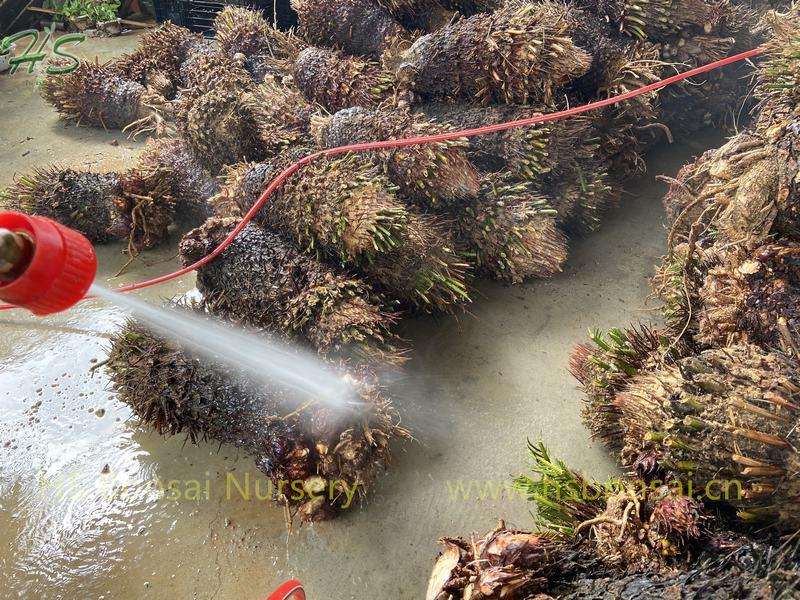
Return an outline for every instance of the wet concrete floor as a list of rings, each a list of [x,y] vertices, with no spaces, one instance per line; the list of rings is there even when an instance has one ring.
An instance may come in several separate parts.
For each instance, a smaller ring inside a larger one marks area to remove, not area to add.
[[[126,406],[115,399],[102,369],[90,370],[107,355],[108,337],[126,316],[99,301],[88,301],[60,316],[37,320],[16,310],[0,316],[0,597],[89,599],[146,598],[261,599],[285,578],[296,577],[305,582],[310,599],[422,598],[439,537],[489,530],[500,516],[520,529],[531,526],[528,504],[505,487],[510,478],[526,467],[526,440],[542,440],[564,461],[599,478],[614,472],[614,462],[600,445],[591,441],[580,420],[580,397],[567,370],[569,352],[594,325],[602,328],[655,318],[647,280],[666,243],[660,201],[665,187],[654,180],[658,173],[674,174],[687,159],[720,142],[713,133],[657,149],[648,160],[649,172],[627,186],[623,207],[611,213],[600,231],[574,244],[564,273],[550,280],[513,287],[484,283],[471,314],[456,318],[416,318],[401,325],[413,348],[412,361],[389,391],[417,440],[397,450],[389,473],[379,481],[368,501],[338,520],[287,533],[282,512],[271,503],[243,493],[245,477],[259,478],[253,462],[227,446],[184,444],[183,438],[164,439],[139,428]],[[64,126],[34,92],[31,77],[20,73],[13,78],[0,75],[0,161],[0,187],[9,184],[14,174],[51,162],[101,169],[118,168],[141,147],[118,133]],[[109,279],[126,260],[118,245],[99,248],[100,280],[114,286],[166,272],[176,265],[174,246],[149,254],[122,278]],[[134,47],[135,36],[111,40],[91,40],[80,51],[106,57]],[[156,304],[193,288],[192,276],[140,294]]]

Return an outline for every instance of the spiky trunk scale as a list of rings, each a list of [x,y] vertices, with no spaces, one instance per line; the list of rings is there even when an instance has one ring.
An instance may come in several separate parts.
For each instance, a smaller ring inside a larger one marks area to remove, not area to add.
[[[289,239],[297,239],[301,246],[335,262],[358,270],[375,286],[406,305],[429,311],[453,310],[469,300],[465,280],[467,266],[457,254],[454,242],[444,227],[433,217],[420,214],[400,203],[375,169],[355,156],[342,159],[318,159],[288,180],[277,192],[274,200],[264,207],[257,218],[263,224],[282,232]],[[290,152],[281,163],[246,166],[231,171],[228,184],[212,201],[219,214],[238,215],[249,210],[284,163],[289,164],[297,158]]]
[[[301,41],[291,34],[279,30],[264,19],[261,11],[237,6],[227,6],[214,18],[214,29],[223,53],[231,57],[241,53],[245,58],[245,65],[256,81],[260,82],[268,75],[279,75],[289,72],[293,61],[302,46]]]
[[[752,106],[752,102],[748,103],[751,69],[749,65],[735,64],[670,86],[659,94],[663,120],[671,130],[685,135],[709,126],[721,127],[735,123],[736,116]],[[668,40],[660,44],[661,56],[666,63],[685,65],[684,69],[708,64],[753,46],[755,42],[742,49],[737,47],[737,38],[702,35],[683,35]]]
[[[294,494],[275,497],[276,501],[289,505],[291,515],[303,521],[316,521],[343,514],[345,498],[340,481],[351,489],[357,485],[359,497],[364,496],[389,458],[389,440],[407,436],[389,402],[380,396],[375,387],[363,380],[356,383],[365,407],[357,415],[337,416],[320,404],[312,404],[298,411],[290,393],[277,384],[273,386],[256,385],[240,373],[194,356],[161,339],[139,324],[130,321],[113,339],[108,366],[114,387],[121,399],[131,407],[142,423],[165,435],[185,434],[194,442],[205,440],[231,444],[249,453],[277,490],[281,482],[295,482],[305,493],[302,498]],[[327,493],[332,485],[334,494]]]
[[[179,81],[176,91],[190,87],[190,80],[197,73],[203,70],[205,62],[212,56],[219,55],[218,48],[214,41],[204,38],[203,37],[191,44],[186,57],[180,67],[179,74]]]
[[[380,300],[365,283],[338,273],[331,268],[298,251],[276,234],[250,223],[222,255],[214,261],[198,270],[198,289],[203,295],[203,304],[216,314],[257,327],[269,329],[310,344],[321,354],[369,360],[397,361],[399,357],[394,348],[395,338],[389,330],[395,318],[381,310],[375,302]],[[211,218],[201,227],[186,234],[180,245],[181,258],[185,264],[193,263],[211,253],[235,227],[237,219]]]
[[[721,350],[713,349],[679,360],[676,364],[638,375],[615,400],[622,412],[621,424],[625,432],[625,445],[621,454],[624,463],[631,466],[643,452],[653,451],[660,467],[686,486],[690,483],[698,493],[706,493],[709,483],[735,484],[724,499],[738,508],[740,517],[746,521],[766,523],[782,528],[795,528],[800,521],[799,492],[795,474],[797,470],[797,402],[800,395],[800,370],[794,361],[776,352],[767,353],[753,345],[736,345]]]
[[[300,35],[312,44],[338,47],[350,54],[380,59],[384,52],[393,48],[410,37],[409,32],[393,19],[384,8],[370,0],[344,0],[337,2],[330,2],[326,0],[292,0],[291,5],[298,14]]]
[[[467,198],[475,198],[480,188],[479,174],[466,156],[467,140],[454,140],[445,142],[376,151],[373,155],[383,166],[390,180],[400,188],[404,195],[425,207],[439,209]],[[329,148],[384,139],[405,139],[452,131],[448,125],[438,124],[403,110],[373,110],[356,107],[337,112],[331,119],[316,119],[317,135],[323,146]]]
[[[114,129],[123,129],[132,125],[139,131],[161,133],[164,129],[162,113],[165,108],[165,100],[156,94],[149,92],[143,85],[116,75],[111,68],[91,62],[82,62],[74,71],[61,75],[48,75],[41,83],[39,89],[41,95],[63,118],[81,124]]]
[[[699,293],[710,268],[718,264],[718,258],[714,252],[709,252],[697,247],[690,253],[688,244],[679,244],[671,254],[666,256],[658,267],[652,281],[652,286],[656,294],[663,304],[661,312],[673,339],[681,339],[691,346],[695,344],[698,331],[698,309],[701,305]]]
[[[181,66],[191,50],[200,40],[200,36],[181,26],[167,22],[159,27],[146,33],[140,38],[136,48],[132,53],[123,56],[110,63],[109,68],[112,73],[124,79],[130,80],[146,86],[155,74],[159,73],[165,76],[176,89],[181,80]]]
[[[198,225],[211,215],[211,209],[207,201],[218,192],[218,183],[202,163],[201,158],[180,138],[149,140],[137,161],[138,168],[146,170],[163,170],[169,173],[170,194],[175,200],[175,216],[185,222]]]
[[[100,243],[109,241],[113,236],[112,227],[116,218],[113,199],[121,194],[122,188],[119,175],[115,173],[103,174],[91,173],[59,168],[55,167],[39,168],[29,175],[18,177],[14,184],[0,194],[0,204],[4,210],[12,210],[29,214],[45,216],[80,232],[93,242]]]
[[[257,104],[260,134],[267,156],[275,157],[291,149],[296,153],[301,149],[315,146],[311,127],[312,119],[319,109],[308,101],[300,90],[291,82],[287,80],[279,81],[268,76],[256,89],[254,96]],[[303,157],[298,155],[298,159]]]
[[[458,241],[463,244],[468,255],[474,259],[478,271],[511,283],[519,283],[530,278],[548,278],[559,272],[567,257],[566,239],[557,227],[548,201],[530,190],[530,186],[512,181],[508,176],[498,174],[484,176],[480,196],[477,200],[455,207],[452,213]]]
[[[225,165],[247,160],[263,160],[268,154],[264,133],[268,127],[263,118],[263,109],[256,95],[257,86],[240,62],[224,55],[213,54],[199,57],[193,70],[188,76],[187,85],[174,103],[176,125],[183,138],[202,159],[214,174]]]
[[[354,57],[349,57],[334,49],[308,47],[300,53],[294,66],[294,76],[296,84],[308,99],[319,104],[332,113],[342,109],[356,106],[375,107],[393,95],[395,87],[394,76],[376,62]]]
[[[427,99],[465,97],[486,105],[494,103],[524,104],[541,101],[549,103],[559,87],[587,72],[592,58],[584,51],[575,46],[569,36],[575,26],[570,10],[562,5],[546,2],[539,5],[524,3],[507,5],[492,14],[482,14],[458,21],[418,39],[405,54],[397,75],[402,87],[407,87]]]
[[[505,170],[520,170],[527,178],[538,178],[559,172],[559,166],[572,160],[576,147],[592,135],[588,119],[578,117],[569,119],[510,129],[503,131],[469,138],[468,156],[475,166],[486,172],[497,172]],[[417,106],[414,110],[423,114],[425,118],[449,125],[455,130],[465,130],[476,129],[484,126],[534,117],[551,110],[545,107],[539,109],[531,107],[499,106],[483,107],[459,103],[431,103]]]
[[[219,90],[235,90],[243,92],[252,92],[257,85],[248,74],[241,61],[229,56],[215,53],[202,55],[197,57],[191,71],[186,75],[185,86],[182,90],[178,102],[190,102],[204,94]]]

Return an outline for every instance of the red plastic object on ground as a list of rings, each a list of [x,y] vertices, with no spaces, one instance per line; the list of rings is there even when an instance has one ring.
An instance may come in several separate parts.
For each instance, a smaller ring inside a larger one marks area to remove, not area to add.
[[[283,584],[268,597],[267,600],[306,600],[306,596],[304,592],[302,584],[296,580],[289,580]]]
[[[13,212],[0,212],[0,227],[20,236],[32,245],[32,251],[20,273],[10,281],[0,281],[0,298],[4,301],[29,310],[37,315],[43,316],[68,309],[84,297],[95,278],[97,267],[97,260],[92,244],[81,234],[50,219]]]

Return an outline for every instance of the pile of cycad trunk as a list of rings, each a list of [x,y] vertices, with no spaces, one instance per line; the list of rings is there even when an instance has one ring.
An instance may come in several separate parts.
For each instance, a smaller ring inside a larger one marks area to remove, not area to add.
[[[758,11],[730,0],[665,2],[574,2],[390,0],[294,0],[300,23],[297,33],[275,30],[257,11],[229,6],[217,16],[213,43],[169,23],[147,34],[133,53],[105,64],[84,63],[72,73],[44,78],[40,94],[65,118],[80,124],[175,136],[149,142],[129,172],[102,175],[52,167],[22,178],[1,197],[5,207],[52,216],[99,242],[123,238],[132,254],[166,241],[179,220],[197,226],[179,244],[186,265],[209,255],[282,170],[315,151],[359,142],[424,136],[532,116],[616,95],[750,47]],[[201,301],[191,309],[314,349],[361,381],[368,414],[336,419],[313,402],[299,413],[286,409],[281,390],[267,390],[264,401],[237,376],[185,355],[133,323],[116,338],[110,367],[120,394],[145,422],[162,431],[233,442],[249,450],[269,477],[297,476],[311,489],[335,480],[368,484],[388,456],[387,441],[404,434],[388,401],[380,399],[372,374],[402,361],[405,354],[391,327],[402,312],[457,312],[469,305],[474,280],[481,275],[512,283],[555,275],[566,260],[568,238],[590,232],[619,197],[620,182],[643,168],[643,152],[655,142],[711,124],[724,126],[741,106],[747,88],[736,66],[576,118],[473,138],[321,158],[291,175],[224,254],[197,272]],[[292,505],[307,520],[336,514],[338,503]]]
[[[667,597],[683,598],[734,597],[740,598],[795,597],[800,593],[800,564],[796,534],[800,524],[800,432],[800,188],[797,136],[800,131],[800,11],[770,15],[764,21],[772,28],[767,55],[758,67],[754,94],[759,102],[752,124],[719,149],[708,151],[673,178],[664,202],[670,227],[669,248],[652,283],[663,304],[665,326],[640,325],[593,334],[591,343],[579,345],[572,354],[571,369],[585,395],[584,418],[592,433],[617,454],[627,476],[605,484],[586,479],[551,457],[542,445],[530,447],[535,477],[519,476],[516,484],[537,507],[537,534],[499,529],[479,541],[446,540],[429,585],[428,598],[529,598],[537,593],[570,598],[615,597],[646,598]]]

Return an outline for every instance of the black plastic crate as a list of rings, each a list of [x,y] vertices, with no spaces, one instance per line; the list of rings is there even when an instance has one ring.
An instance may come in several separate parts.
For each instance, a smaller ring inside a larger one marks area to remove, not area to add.
[[[209,37],[213,36],[213,21],[215,17],[226,5],[245,6],[259,10],[264,14],[265,18],[271,22],[275,13],[277,17],[277,25],[282,29],[287,29],[296,25],[297,21],[296,15],[290,5],[290,0],[269,0],[244,2],[238,1],[218,2],[211,0],[153,0],[156,19],[160,23],[168,20]]]

